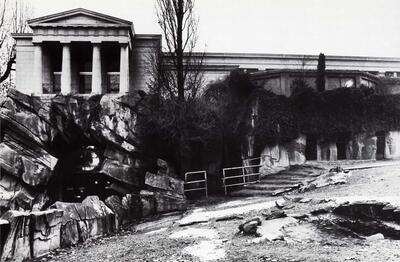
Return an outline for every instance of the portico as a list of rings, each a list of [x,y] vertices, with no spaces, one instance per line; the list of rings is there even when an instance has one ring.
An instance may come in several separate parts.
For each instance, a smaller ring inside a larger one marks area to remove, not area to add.
[[[81,93],[86,94],[123,93],[129,93],[129,69],[134,31],[131,22],[83,9],[76,9],[66,12],[30,20],[28,22],[34,33],[30,35],[33,47],[33,66],[31,82],[31,90],[34,95],[59,93],[64,94]]]

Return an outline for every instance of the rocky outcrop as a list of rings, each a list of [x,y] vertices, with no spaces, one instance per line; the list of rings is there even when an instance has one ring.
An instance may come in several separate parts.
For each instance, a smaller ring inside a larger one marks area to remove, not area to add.
[[[22,189],[31,194],[18,194],[17,208],[32,209],[32,199],[38,195],[53,191],[55,195],[50,196],[54,199],[65,192],[58,192],[50,183],[64,183],[59,188],[64,189],[70,188],[72,193],[65,194],[64,198],[70,201],[78,201],[88,195],[96,194],[85,188],[102,191],[110,195],[117,193],[121,196],[139,189],[143,185],[144,175],[138,147],[140,143],[135,132],[138,121],[138,114],[143,111],[142,103],[143,95],[135,94],[106,96],[99,95],[83,96],[73,95],[65,96],[59,95],[52,97],[36,97],[23,94],[13,89],[9,89],[6,97],[0,98],[0,118],[2,133],[0,144],[0,166],[2,173],[0,180],[0,185],[3,196],[14,195]],[[93,181],[79,179],[78,186],[74,181],[74,172],[97,174]],[[7,200],[7,206],[2,205],[1,209],[6,210],[12,208]],[[49,185],[51,190],[45,190]]]
[[[115,219],[114,212],[103,202],[96,196],[89,196],[82,201],[82,203],[75,203],[57,202],[52,205],[51,208],[55,208],[63,210],[64,214],[62,218],[61,229],[61,246],[70,246],[86,240],[92,237],[111,233],[115,231]]]
[[[167,162],[161,159],[156,160],[158,168],[155,174],[148,173],[145,177],[145,162],[141,157],[140,141],[135,132],[141,116],[145,111],[143,92],[123,95],[92,95],[88,96],[70,95],[43,96],[38,97],[22,94],[13,89],[9,89],[6,97],[0,97],[0,210],[1,260],[21,260],[40,256],[58,247],[74,245],[89,238],[111,233],[123,226],[141,218],[156,214],[185,209],[187,204],[183,189],[183,181],[177,178],[174,168]]]
[[[145,182],[146,190],[142,190],[140,194],[143,210],[143,216],[150,216],[155,213],[164,213],[179,210],[185,210],[187,206],[186,198],[184,192],[184,182],[180,179],[176,178],[173,169],[167,162],[160,159],[158,159],[157,164],[159,169],[156,175],[148,171],[145,176]]]
[[[10,260],[15,261],[22,261],[28,258],[38,257],[48,253],[51,251],[60,247],[60,233],[61,221],[63,214],[63,210],[52,209],[44,211],[38,211],[30,212],[10,210],[3,215],[0,221],[1,232],[0,261],[6,261]]]

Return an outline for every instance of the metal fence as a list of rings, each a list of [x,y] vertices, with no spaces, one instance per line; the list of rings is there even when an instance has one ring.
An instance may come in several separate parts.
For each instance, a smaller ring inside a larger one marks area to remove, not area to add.
[[[201,171],[196,171],[186,172],[185,175],[185,180],[184,185],[185,187],[184,192],[200,191],[204,190],[206,198],[207,197],[208,197],[207,177],[207,172],[203,170]],[[200,179],[192,180],[187,180],[191,178],[191,177],[195,177],[197,178],[201,177]],[[187,188],[188,185],[193,185],[195,186],[191,188]]]
[[[259,168],[263,165],[257,164],[259,165],[253,165],[243,166],[237,167],[223,168],[223,184],[225,195],[227,195],[228,187],[232,187],[250,184],[254,183],[258,183],[260,180],[260,175]],[[236,171],[240,171],[239,174],[234,174],[232,175],[228,174]],[[257,172],[254,172],[254,168],[258,168]],[[230,180],[235,180],[231,183],[227,183],[227,181],[232,181]],[[246,173],[250,170],[251,173]],[[253,178],[256,177],[256,179]]]
[[[262,165],[258,164],[253,165],[249,164],[250,165],[246,165],[238,167],[223,168],[223,177],[222,179],[225,195],[227,195],[229,187],[234,187],[246,185],[248,184],[259,183],[260,181],[261,174],[259,170]],[[263,157],[268,157],[271,165],[276,161],[280,160],[268,155],[262,155],[262,156],[254,158],[245,159],[246,162],[250,163],[255,160],[259,161]],[[237,174],[231,174],[235,172]]]

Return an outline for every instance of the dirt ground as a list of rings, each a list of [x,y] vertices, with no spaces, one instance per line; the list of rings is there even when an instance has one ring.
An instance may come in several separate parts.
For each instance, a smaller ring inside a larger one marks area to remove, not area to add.
[[[249,218],[260,217],[274,205],[275,201],[283,201],[282,197],[254,197],[242,199],[233,199],[221,203],[220,199],[216,203],[201,207],[195,207],[182,217],[177,215],[163,218],[154,223],[150,222],[139,225],[117,235],[93,240],[69,249],[58,250],[46,257],[36,259],[36,261],[83,261],[87,262],[126,261],[278,261],[400,261],[400,241],[388,239],[376,240],[368,240],[352,237],[344,234],[322,230],[315,224],[299,220],[292,226],[285,227],[286,234],[284,239],[272,241],[254,241],[255,237],[237,234],[239,224]],[[331,199],[395,199],[399,200],[400,166],[389,166],[377,168],[353,171],[346,184],[330,186],[303,193],[293,193],[287,196],[286,202],[291,207],[285,211],[288,213],[305,214]],[[196,213],[201,218],[206,218],[207,222],[184,226],[179,226],[192,217],[196,217]],[[309,199],[304,203],[287,201],[299,197]],[[216,221],[233,215],[240,216],[235,219]]]

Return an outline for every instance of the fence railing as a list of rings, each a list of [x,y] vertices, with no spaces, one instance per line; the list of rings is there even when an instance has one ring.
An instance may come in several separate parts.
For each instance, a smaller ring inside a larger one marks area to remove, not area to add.
[[[257,164],[259,165],[253,165],[243,166],[237,167],[223,168],[223,177],[222,179],[225,195],[227,195],[228,187],[232,187],[250,184],[254,183],[258,183],[260,180],[260,175],[259,168],[263,165]],[[258,168],[257,172],[250,173],[246,173],[248,169],[255,169],[253,168]],[[229,175],[229,173],[231,173],[235,171],[240,171],[240,173],[239,174]],[[231,184],[227,183],[227,181],[233,180],[233,179],[237,180],[235,181]],[[256,177],[256,179],[254,180],[249,178]]]
[[[185,187],[184,192],[200,191],[204,191],[205,192],[205,196],[208,197],[207,175],[207,174],[206,170],[205,172],[204,170],[201,171],[196,171],[186,172],[185,175],[185,180],[184,185]],[[196,177],[196,180],[188,180],[192,177]],[[187,188],[188,185],[193,185],[195,186],[191,188]]]
[[[241,166],[237,167],[223,168],[223,176],[222,181],[224,189],[225,195],[227,195],[229,187],[234,187],[246,185],[255,183],[259,183],[260,181],[261,174],[259,170],[262,165],[260,164],[253,165],[249,165]],[[274,162],[280,160],[268,155],[264,155],[254,158],[244,159],[249,162],[256,160],[260,160],[263,157],[268,157],[271,164]],[[235,174],[231,175],[228,173],[238,172],[236,171],[240,171],[239,174]],[[255,173],[254,169],[258,169]],[[256,177],[256,180],[251,178]],[[231,183],[228,183],[233,180],[235,180]]]

